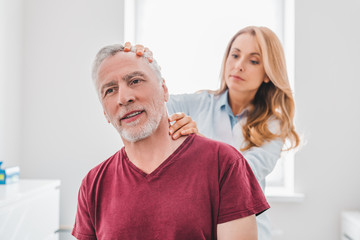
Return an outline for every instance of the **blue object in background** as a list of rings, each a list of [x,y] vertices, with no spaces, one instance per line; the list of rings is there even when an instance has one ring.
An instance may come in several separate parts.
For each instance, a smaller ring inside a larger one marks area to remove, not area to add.
[[[4,169],[1,168],[1,166],[3,162],[1,160],[0,163],[0,184],[7,184],[11,183],[18,182],[19,178],[19,167],[15,166],[16,167],[8,167]]]

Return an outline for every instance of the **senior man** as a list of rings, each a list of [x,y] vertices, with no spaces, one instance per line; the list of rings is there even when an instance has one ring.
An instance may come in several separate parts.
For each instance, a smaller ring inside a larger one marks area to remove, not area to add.
[[[121,136],[124,146],[111,157],[92,169],[83,179],[79,192],[76,219],[72,234],[78,239],[125,239],[199,240],[200,239],[253,240],[257,239],[255,215],[265,211],[269,206],[247,162],[237,150],[228,145],[205,138],[194,134],[174,140],[169,134],[169,123],[165,104],[169,97],[168,91],[156,61],[145,55],[138,57],[134,50],[129,51],[121,45],[113,45],[102,48],[97,55],[93,67],[93,80],[107,121],[112,124]]]

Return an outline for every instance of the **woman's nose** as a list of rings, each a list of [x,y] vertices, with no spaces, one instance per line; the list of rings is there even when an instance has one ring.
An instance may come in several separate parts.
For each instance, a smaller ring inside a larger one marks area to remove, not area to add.
[[[242,59],[239,59],[235,64],[236,69],[240,71],[241,72],[243,72],[245,70],[244,65],[244,63]]]

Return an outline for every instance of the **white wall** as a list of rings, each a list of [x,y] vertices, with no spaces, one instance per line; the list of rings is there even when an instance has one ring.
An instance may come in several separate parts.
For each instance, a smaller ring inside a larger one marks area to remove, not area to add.
[[[274,227],[283,231],[283,236],[275,239],[290,240],[335,240],[340,239],[340,214],[342,210],[360,209],[360,158],[359,154],[360,116],[360,80],[359,75],[360,57],[360,32],[359,28],[360,16],[360,0],[346,0],[342,1],[330,0],[298,0],[295,4],[295,55],[295,83],[298,127],[307,141],[307,145],[296,155],[295,170],[295,187],[297,191],[305,193],[306,197],[304,203],[290,203],[286,204],[274,203],[270,212]]]
[[[21,86],[22,70],[22,50],[23,22],[22,0],[15,0],[11,1],[0,1],[0,161],[4,161],[4,166],[15,166],[19,164],[20,156],[20,146],[19,146],[21,135],[21,119],[22,115],[20,110],[21,102],[21,94],[22,90]]]
[[[23,114],[22,123],[23,131],[20,166],[23,178],[52,178],[61,179],[61,217],[60,221],[62,225],[72,225],[75,217],[78,189],[84,175],[93,167],[110,156],[121,147],[121,142],[119,137],[110,125],[106,122],[91,81],[91,65],[97,51],[103,46],[123,41],[123,1],[113,0],[78,0],[74,1],[70,0],[33,0],[24,2],[24,66],[22,88],[22,104],[21,109]]]

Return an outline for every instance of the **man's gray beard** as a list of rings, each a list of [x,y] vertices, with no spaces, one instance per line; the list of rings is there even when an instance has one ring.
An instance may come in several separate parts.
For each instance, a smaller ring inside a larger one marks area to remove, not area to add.
[[[157,114],[157,118],[155,119],[150,119],[137,131],[128,130],[124,129],[120,129],[119,132],[122,138],[129,142],[136,142],[144,139],[150,136],[158,127],[160,123],[162,115],[161,114]],[[136,120],[130,124],[136,126],[140,120]]]

